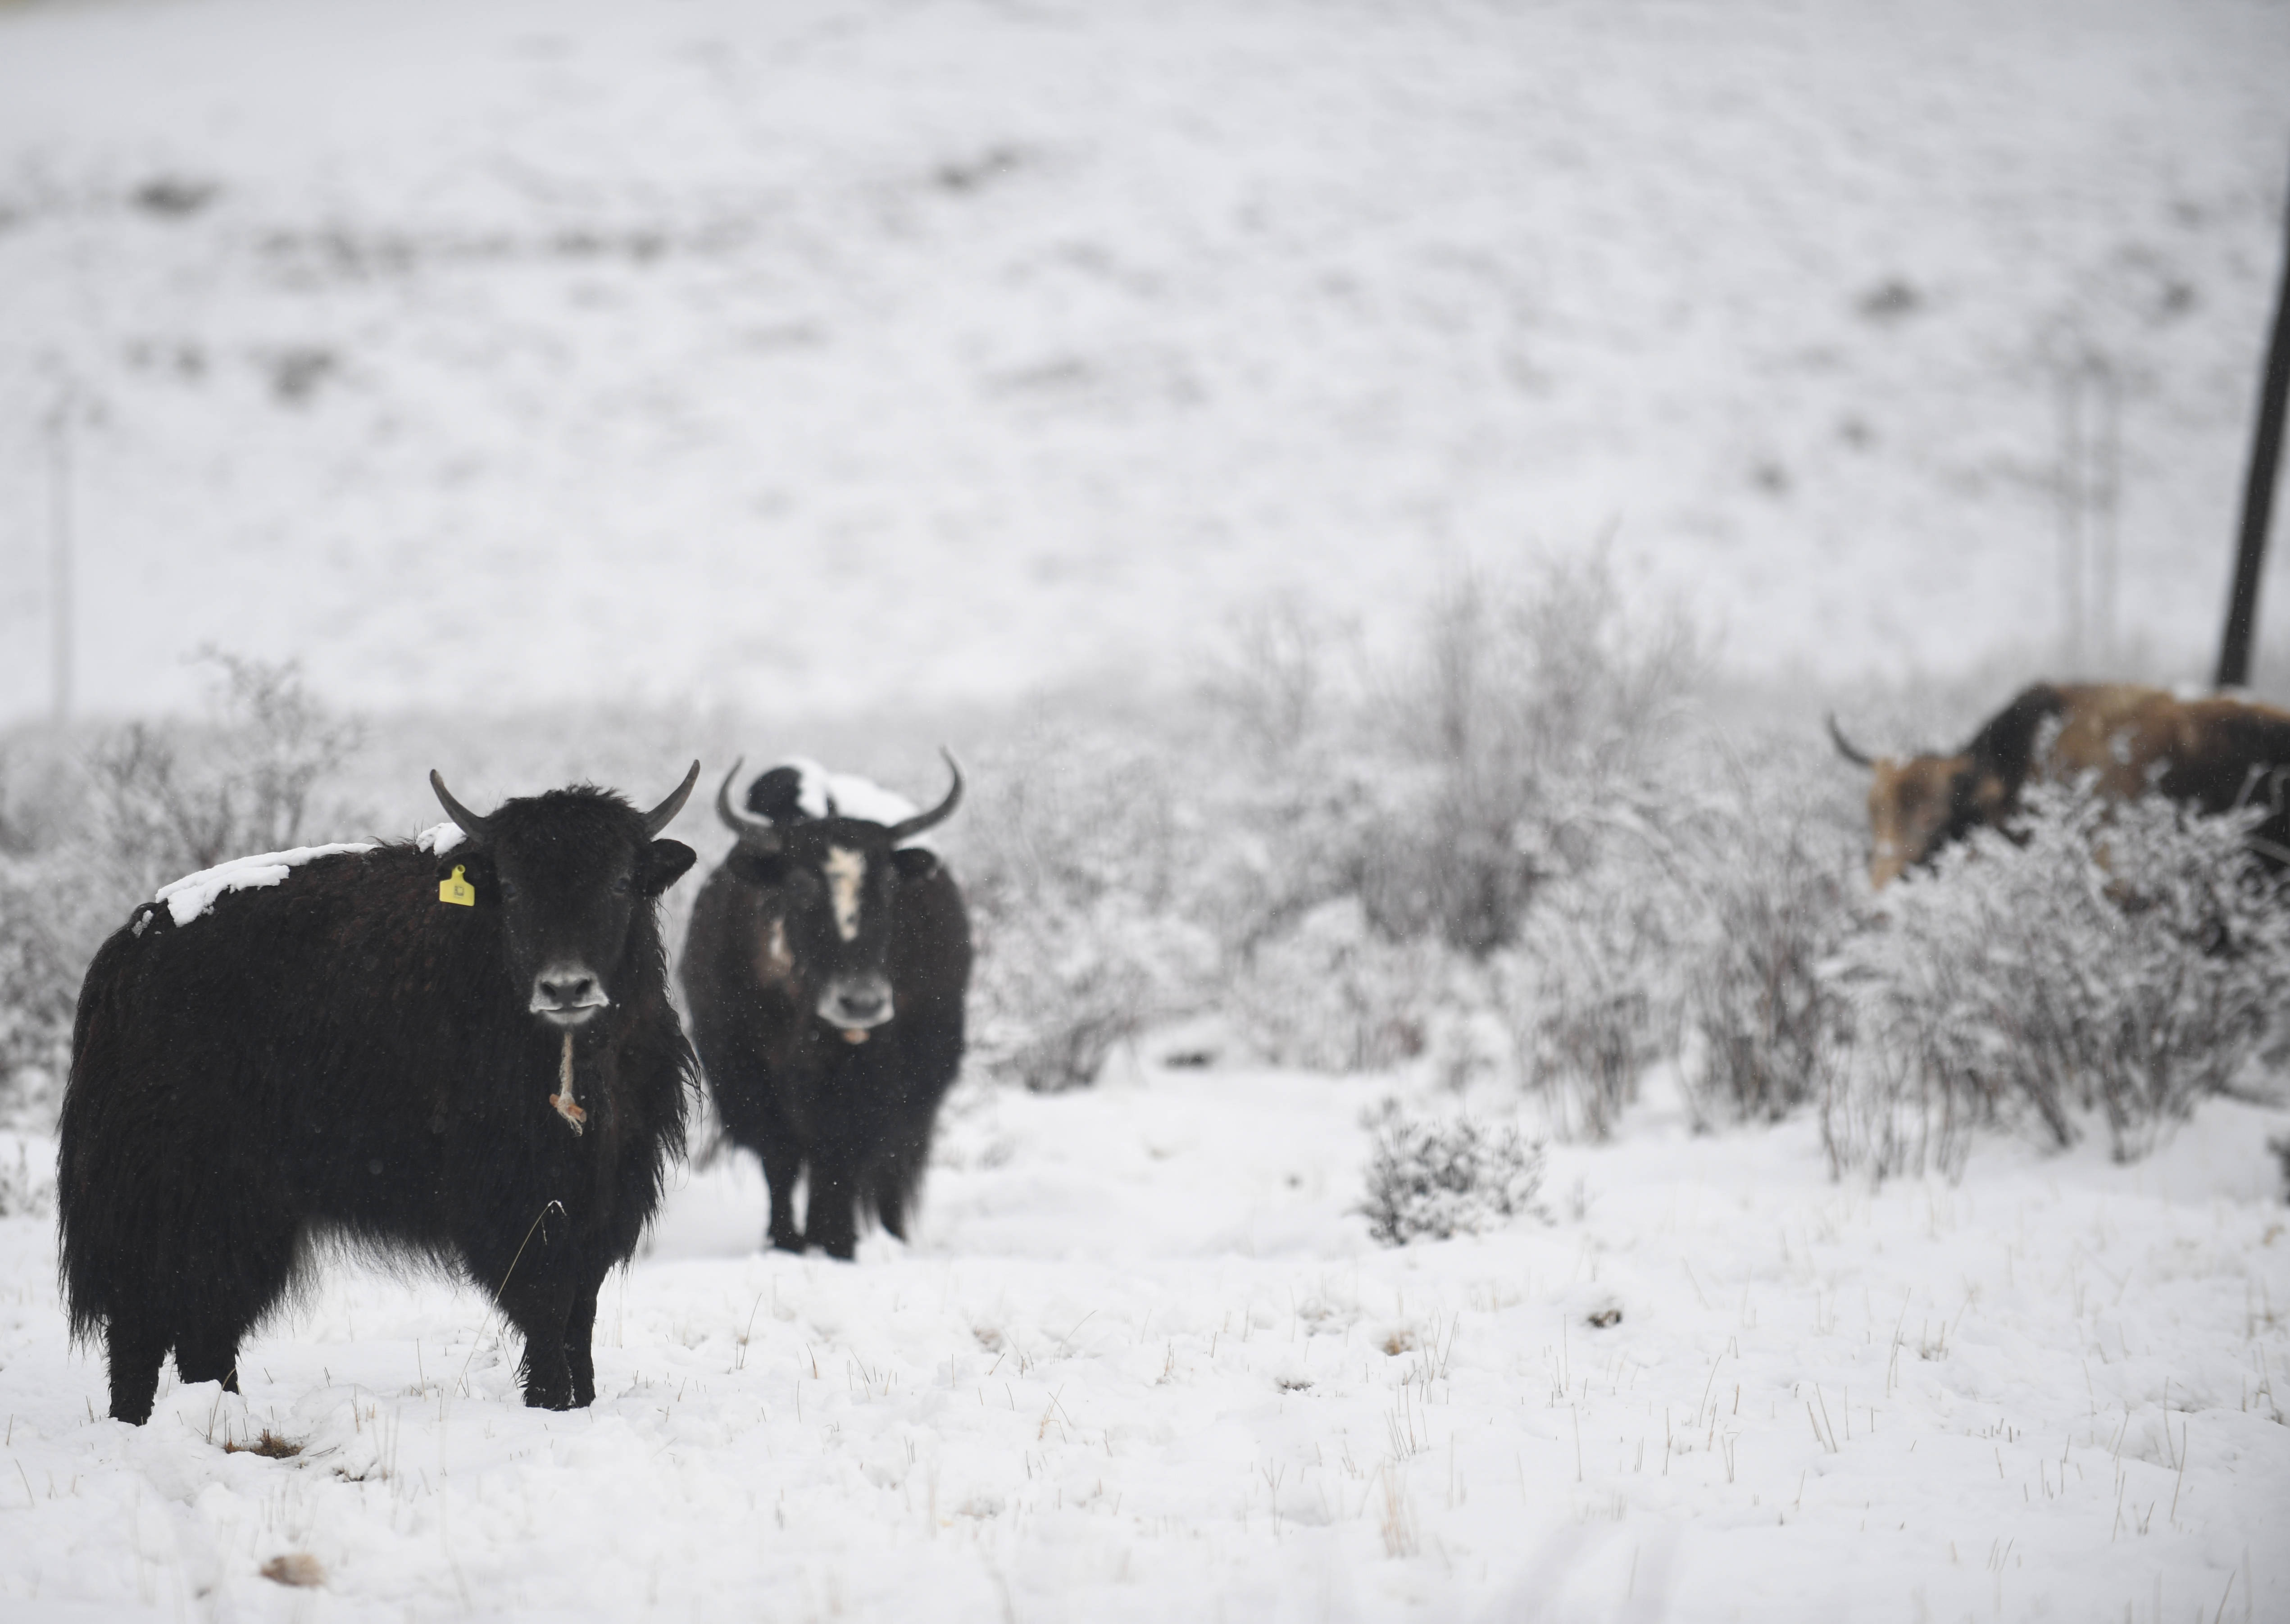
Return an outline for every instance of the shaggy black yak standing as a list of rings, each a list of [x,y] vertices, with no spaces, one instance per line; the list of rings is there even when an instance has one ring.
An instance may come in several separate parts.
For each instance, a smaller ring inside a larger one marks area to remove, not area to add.
[[[837,1260],[853,1256],[860,1213],[870,1210],[901,1239],[926,1163],[937,1110],[962,1061],[971,944],[960,890],[932,852],[903,844],[951,815],[963,790],[950,756],[954,785],[936,809],[909,817],[869,806],[883,821],[829,800],[829,775],[785,765],[760,776],[749,791],[749,815],[733,807],[728,775],[717,796],[718,814],[741,839],[697,897],[680,969],[707,1082],[732,1141],[759,1155],[770,1188],[769,1242],[784,1250],[815,1244]],[[796,1228],[792,1195],[798,1172],[808,1172],[805,1228]]]
[[[587,785],[513,800],[480,818],[430,780],[459,830],[423,843],[325,848],[249,859],[171,887],[103,944],[82,988],[60,1129],[59,1189],[63,1280],[75,1335],[105,1332],[114,1418],[145,1421],[169,1350],[183,1380],[236,1387],[240,1340],[280,1299],[312,1238],[335,1237],[424,1255],[467,1273],[523,1334],[525,1403],[561,1410],[593,1401],[591,1335],[599,1283],[631,1252],[658,1204],[665,1164],[682,1150],[693,1059],[669,997],[655,900],[695,860],[685,844],[656,837],[684,805],[700,770],[696,761],[680,788],[648,813]]]

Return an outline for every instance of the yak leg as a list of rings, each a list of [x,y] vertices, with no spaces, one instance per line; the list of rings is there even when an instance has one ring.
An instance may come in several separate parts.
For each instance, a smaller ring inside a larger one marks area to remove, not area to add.
[[[574,1382],[567,1350],[567,1335],[572,1316],[574,1292],[567,1283],[537,1283],[523,1288],[513,1283],[500,1300],[504,1313],[524,1338],[524,1352],[519,1367],[526,1406],[563,1410],[576,1407]],[[588,1308],[593,1324],[593,1298]]]
[[[573,1383],[566,1352],[566,1334],[575,1300],[578,1275],[569,1219],[560,1204],[551,1201],[536,1216],[515,1247],[500,1244],[508,1227],[462,1236],[463,1250],[472,1274],[480,1281],[499,1281],[492,1294],[501,1312],[524,1340],[520,1374],[527,1406],[563,1410],[573,1407]]]
[[[802,1162],[800,1150],[777,1140],[761,1154],[769,1193],[770,1209],[766,1241],[774,1249],[800,1252],[804,1250],[804,1236],[794,1220],[793,1189]]]
[[[265,1226],[240,1232],[221,1251],[229,1260],[202,1282],[196,1301],[180,1309],[180,1324],[174,1340],[175,1363],[185,1384],[217,1380],[228,1392],[239,1393],[238,1355],[243,1338],[284,1293],[291,1272],[294,1242],[292,1228]]]
[[[180,1376],[186,1386],[208,1381],[219,1381],[225,1391],[236,1394],[241,1391],[236,1365],[240,1335],[209,1326],[180,1333],[176,1343],[175,1360]]]
[[[805,1236],[809,1244],[822,1248],[831,1258],[848,1261],[855,1256],[856,1228],[855,1206],[860,1188],[854,1158],[842,1147],[829,1147],[820,1149],[810,1160],[810,1176]]]
[[[880,1151],[869,1174],[876,1211],[885,1229],[902,1242],[909,1241],[908,1220],[929,1158],[933,1124],[928,1113],[917,1119],[902,1122]]]
[[[106,1337],[112,1419],[140,1426],[148,1421],[153,1409],[161,1367],[169,1350],[166,1336],[146,1323],[132,1320],[115,1311],[107,1324]]]
[[[593,1354],[594,1326],[603,1276],[584,1276],[574,1291],[565,1329],[565,1352],[570,1376],[572,1408],[583,1408],[592,1404],[596,1395]]]

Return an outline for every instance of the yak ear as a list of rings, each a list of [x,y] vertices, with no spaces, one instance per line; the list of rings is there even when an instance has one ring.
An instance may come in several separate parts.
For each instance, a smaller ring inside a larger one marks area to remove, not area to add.
[[[466,841],[435,858],[436,876],[441,881],[450,879],[457,868],[464,870],[464,878],[484,892],[497,895],[497,873],[491,855],[485,847]]]
[[[658,839],[652,842],[645,859],[643,888],[646,897],[657,898],[688,870],[696,860],[696,852],[684,843],[671,839]]]
[[[895,870],[903,880],[917,881],[926,879],[938,870],[939,865],[936,854],[928,849],[920,847],[901,847],[893,852],[892,860]]]
[[[757,887],[771,888],[778,886],[785,877],[789,860],[783,853],[758,852],[744,844],[734,847],[725,859],[725,867],[740,880]]]

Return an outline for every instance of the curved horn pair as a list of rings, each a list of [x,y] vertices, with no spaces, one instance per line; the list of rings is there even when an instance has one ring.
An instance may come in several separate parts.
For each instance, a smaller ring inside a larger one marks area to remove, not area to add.
[[[643,815],[647,838],[657,836],[681,812],[695,785],[701,771],[701,763],[695,759],[680,785],[661,804]],[[471,836],[481,836],[488,831],[490,818],[478,816],[461,804],[450,792],[437,770],[431,770],[429,776],[434,793],[452,820]]]
[[[1839,754],[1849,763],[1861,767],[1873,767],[1875,764],[1871,757],[1851,744],[1843,733],[1832,711],[1827,717],[1828,731]]]
[[[730,791],[744,761],[740,759],[720,785],[716,803],[719,819],[744,842],[759,851],[771,852],[781,849],[779,830],[769,820],[752,816],[733,805]],[[931,810],[889,827],[888,834],[895,845],[942,823],[957,808],[964,791],[964,779],[957,761],[943,746],[940,751],[952,775],[951,788],[939,804]]]

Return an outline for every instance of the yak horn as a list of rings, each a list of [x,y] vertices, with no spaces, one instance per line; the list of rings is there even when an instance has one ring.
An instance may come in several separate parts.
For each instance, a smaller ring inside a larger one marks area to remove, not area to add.
[[[1828,731],[1838,752],[1846,761],[1862,767],[1873,767],[1875,764],[1871,757],[1851,744],[1843,733],[1833,713],[1830,713],[1827,718]]]
[[[429,774],[429,780],[436,796],[452,820],[469,836],[483,836],[487,831],[489,820],[474,813],[464,806],[450,793],[438,772],[433,768]]]
[[[648,838],[657,836],[682,811],[700,775],[701,763],[695,759],[679,786],[661,804],[643,816]]]
[[[778,851],[781,844],[777,828],[769,820],[752,817],[733,806],[731,797],[731,788],[743,764],[744,757],[737,759],[719,788],[716,805],[720,820],[738,836],[741,843],[759,851]]]
[[[958,764],[949,750],[941,747],[941,753],[952,775],[952,784],[948,793],[937,806],[927,812],[893,825],[889,831],[893,844],[896,845],[940,824],[951,815],[960,802],[964,788],[964,780]]]

